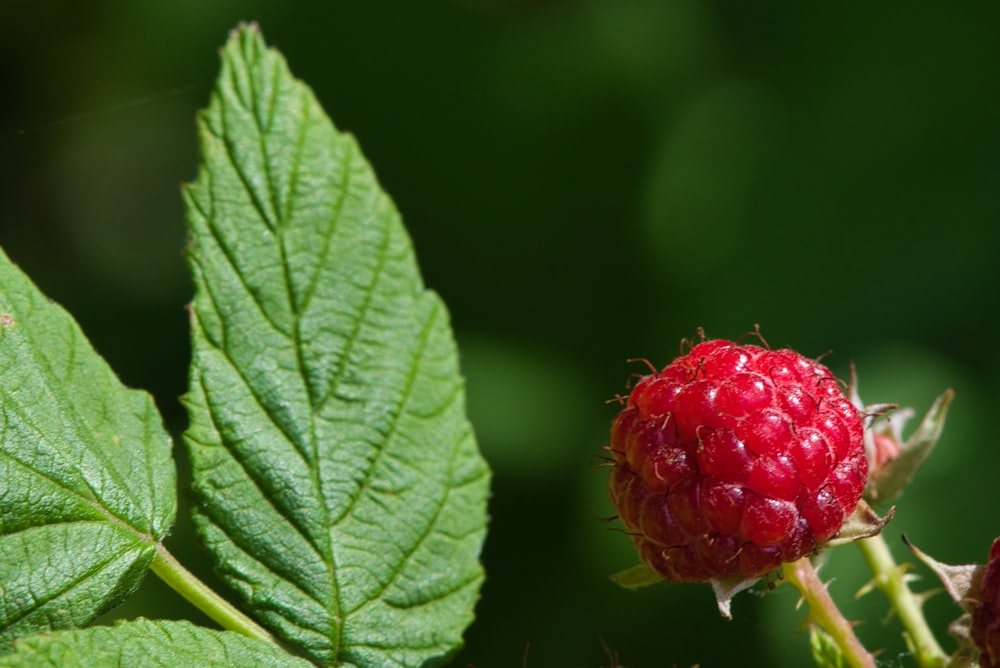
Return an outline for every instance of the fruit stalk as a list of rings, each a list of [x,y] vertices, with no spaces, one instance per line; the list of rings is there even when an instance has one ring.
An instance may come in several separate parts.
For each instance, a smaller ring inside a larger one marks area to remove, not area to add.
[[[853,630],[853,625],[842,614],[830,596],[826,587],[820,579],[809,557],[805,556],[793,562],[785,563],[782,570],[783,578],[797,588],[809,607],[809,621],[818,625],[836,642],[850,666],[854,668],[876,668],[875,660],[860,642]]]
[[[947,664],[948,658],[936,640],[922,612],[920,599],[912,593],[905,581],[904,569],[897,565],[884,539],[881,535],[857,541],[858,546],[867,562],[873,574],[873,583],[889,600],[898,615],[906,633],[906,637],[910,650],[914,655],[921,668],[941,668]]]

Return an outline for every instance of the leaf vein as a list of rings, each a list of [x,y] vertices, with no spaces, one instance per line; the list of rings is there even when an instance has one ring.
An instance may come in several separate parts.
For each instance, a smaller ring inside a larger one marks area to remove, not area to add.
[[[355,148],[353,142],[347,142],[339,166],[342,175],[337,198],[327,224],[327,228],[322,235],[323,240],[318,256],[317,264],[303,294],[299,311],[304,314],[308,309],[322,273],[322,268],[326,263],[331,247],[331,241],[336,230],[339,219],[342,214],[347,197],[347,193],[350,186],[352,173],[349,167]]]
[[[293,282],[293,271],[286,246],[285,233],[291,221],[290,208],[282,212],[284,216],[278,236],[278,245],[283,269],[286,297],[292,317],[292,329],[291,336],[298,374],[311,408],[314,403],[309,381],[308,365],[305,359],[301,333],[302,313],[297,302]],[[316,410],[309,410],[308,454],[306,458],[314,493],[318,501],[321,525],[330,527],[329,507],[320,475],[320,455],[316,429]],[[328,580],[331,586],[329,599],[323,608],[328,611],[333,619],[339,619],[341,606],[336,576],[336,554],[331,538],[327,530],[324,545],[310,543],[321,557],[327,569]],[[299,121],[299,129],[295,149],[295,157],[288,184],[287,202],[290,207],[299,174],[302,152],[304,148],[309,119],[308,112],[309,105],[303,105],[303,116]],[[333,645],[332,650],[335,656],[341,640],[341,629],[338,623],[335,637],[330,638]],[[275,192],[272,176],[268,170],[268,181],[271,185],[272,197]],[[299,444],[304,452],[307,445],[303,443]],[[328,242],[324,240],[324,253]],[[277,66],[273,72],[278,73]],[[305,94],[300,90],[299,95]]]
[[[234,254],[228,245],[220,230],[216,228],[213,221],[209,221],[206,227],[215,243],[245,291],[265,322],[275,331],[287,338],[291,338],[290,333],[285,331],[271,316],[258,298],[242,270]],[[218,308],[218,302],[213,295],[212,300],[216,313],[223,319],[223,311]],[[209,285],[213,282],[205,279],[204,284]]]
[[[84,571],[76,573],[76,577],[67,580],[59,587],[47,590],[46,596],[41,597],[31,596],[34,605],[20,606],[15,615],[5,620],[5,626],[9,627],[14,625],[59,597],[68,592],[88,579],[95,576],[109,564],[122,557],[129,550],[124,550],[119,553],[111,555],[102,561],[93,561],[91,567]],[[61,523],[54,523],[49,526],[56,526]],[[30,559],[25,559],[26,563],[30,563]],[[51,585],[51,579],[46,583]]]
[[[216,134],[217,138],[223,146],[230,166],[242,185],[249,198],[251,205],[257,213],[259,218],[267,228],[274,230],[274,226],[264,203],[259,197],[248,174],[242,169],[239,161],[234,153],[235,149],[234,141],[228,136],[220,136]],[[213,129],[211,134],[215,134]]]
[[[352,497],[350,502],[333,522],[330,527],[337,525],[352,513],[358,501],[362,497],[364,492],[370,485],[376,469],[384,454],[391,447],[393,436],[397,433],[400,420],[406,404],[411,397],[416,378],[415,370],[419,365],[419,361],[425,350],[429,339],[431,327],[436,317],[436,308],[428,316],[424,323],[416,348],[413,353],[410,368],[410,372],[407,376],[405,385],[400,395],[398,403],[393,409],[391,422],[383,437],[383,447],[377,449],[374,457],[368,462],[356,492]]]
[[[59,449],[51,448],[48,453],[56,457],[75,473],[77,478],[91,493],[93,497],[89,498],[66,486],[63,482],[50,477],[37,468],[17,458],[10,452],[5,449],[1,454],[44,479],[49,480],[61,488],[99,509],[111,521],[121,523],[142,535],[141,529],[133,526],[130,521],[105,506],[99,492],[93,486],[77,465],[69,460]],[[4,403],[7,409],[16,413],[24,425],[28,426],[38,436],[40,441],[48,443],[45,433],[33,420],[29,414],[21,410],[20,404],[0,389],[5,399]],[[111,467],[99,451],[93,448],[89,451],[101,459],[105,471],[112,475],[121,490],[126,490],[135,508],[141,508],[139,501],[132,491],[124,483],[116,468]],[[77,442],[88,442],[79,435],[79,417],[75,412],[65,411],[72,417],[69,421],[77,434]],[[64,404],[57,392],[53,391],[59,404]]]
[[[277,201],[278,192],[271,168],[270,152],[267,145],[267,138],[270,134],[265,122],[261,118],[256,104],[251,112],[257,132],[256,137],[265,183],[265,187],[271,210],[276,218],[281,209]],[[264,98],[258,94],[256,77],[252,73],[246,77],[252,100],[259,100]],[[272,220],[268,217],[272,231],[276,233],[280,230],[281,221],[277,219]],[[254,192],[255,197],[259,196]]]
[[[454,465],[462,439],[455,439],[448,461],[448,483],[441,498],[437,502],[432,516],[424,522],[423,529],[410,549],[396,565],[391,574],[382,582],[380,588],[369,598],[378,600],[391,587],[402,573],[410,560],[432,533],[452,493],[456,488],[452,479],[454,472]],[[434,308],[428,318],[420,340],[419,352],[415,356],[416,361],[412,367],[406,390],[406,397],[409,398],[415,376],[432,327],[440,312],[440,304],[435,300]],[[368,467],[362,488],[369,483],[374,467],[374,463]],[[393,428],[385,440],[390,440],[398,422],[398,418],[393,424]],[[386,448],[381,448],[372,462],[378,459]],[[351,508],[362,494],[358,494],[352,499]],[[401,402],[400,414],[405,401]]]
[[[372,305],[376,287],[384,273],[389,252],[390,234],[385,224],[380,227],[382,234],[377,250],[377,260],[371,279],[366,287],[361,305],[355,318],[352,329],[347,335],[345,348],[338,358],[327,389],[324,394],[314,405],[315,412],[321,412],[331,397],[335,394],[360,335],[362,326],[365,322],[366,316]]]
[[[68,495],[77,499],[81,502],[96,509],[109,521],[115,521],[124,523],[124,521],[110,513],[102,506],[97,499],[83,495],[79,491],[67,486],[63,482],[50,477],[8,451],[4,450],[0,452],[0,458],[5,459],[34,475],[50,482]],[[43,521],[44,525],[30,525],[33,526],[40,526],[52,524],[50,517],[38,518]],[[17,532],[2,533],[1,535],[12,535]],[[88,489],[93,491],[88,485]]]
[[[248,545],[237,535],[233,533],[227,525],[219,522],[212,516],[206,513],[205,516],[217,530],[225,536],[233,546],[240,551],[245,559],[256,563],[263,569],[290,585],[304,596],[315,603],[322,609],[326,610],[326,603],[304,586],[301,580],[293,579],[292,574],[287,574],[275,569],[271,564],[265,562],[258,556],[259,552],[258,547],[252,544]],[[288,617],[296,619],[300,616],[295,613],[301,610],[289,610],[284,612]],[[294,622],[298,625],[308,628],[300,622]],[[281,609],[278,605],[274,609]],[[317,628],[310,630],[319,631]]]
[[[305,138],[307,133],[309,118],[307,104],[303,108],[303,116],[298,125],[298,130],[294,147],[294,158],[290,161],[292,165],[288,179],[287,191],[285,195],[285,204],[281,210],[281,230],[287,229],[292,216],[292,204],[298,181],[302,161],[301,159],[305,144]],[[293,312],[297,310],[293,302],[292,307]],[[272,99],[272,107],[277,103]],[[277,77],[277,71],[274,76]]]
[[[323,558],[325,554],[314,538],[310,536],[304,527],[299,525],[297,521],[293,519],[291,512],[280,504],[266,491],[262,480],[258,478],[253,468],[248,466],[244,460],[239,455],[239,449],[232,447],[224,447],[225,451],[240,468],[260,493],[260,495],[306,542],[315,552],[318,557]],[[207,402],[209,416],[217,433],[222,433],[219,427],[217,408],[212,402]],[[203,379],[199,379],[202,384],[202,391],[208,393]]]

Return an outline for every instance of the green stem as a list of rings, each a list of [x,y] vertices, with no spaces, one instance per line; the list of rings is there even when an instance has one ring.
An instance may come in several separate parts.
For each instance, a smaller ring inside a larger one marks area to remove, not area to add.
[[[783,564],[783,577],[797,588],[809,607],[809,621],[818,625],[829,635],[841,650],[849,665],[855,668],[876,668],[875,660],[859,641],[853,630],[853,626],[842,614],[830,596],[826,587],[820,579],[808,555],[796,561]]]
[[[882,535],[860,540],[857,543],[874,576],[874,584],[889,600],[899,617],[906,632],[909,645],[921,668],[941,668],[947,664],[948,658],[934,636],[922,612],[920,599],[911,592],[905,581],[902,568],[897,565]]]
[[[273,637],[265,630],[216,593],[181,564],[161,543],[157,549],[151,568],[156,575],[174,590],[224,628],[254,638],[277,644]]]

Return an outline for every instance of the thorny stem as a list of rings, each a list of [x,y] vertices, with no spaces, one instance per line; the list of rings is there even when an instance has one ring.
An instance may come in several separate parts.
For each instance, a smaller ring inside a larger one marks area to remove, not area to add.
[[[882,534],[857,541],[858,546],[869,565],[874,577],[873,583],[889,600],[898,615],[906,633],[906,639],[921,668],[941,668],[947,664],[948,658],[931,631],[922,612],[920,599],[912,593],[905,581],[903,569],[897,565]]]
[[[161,544],[157,548],[155,556],[150,569],[174,590],[224,628],[254,638],[276,644],[275,639],[265,630],[237,609],[189,571]]]
[[[809,621],[821,627],[833,640],[841,650],[849,665],[855,668],[876,668],[875,660],[859,641],[853,630],[853,626],[842,614],[832,599],[826,587],[820,579],[809,557],[807,556],[794,562],[784,563],[782,572],[784,579],[796,587],[809,607]]]

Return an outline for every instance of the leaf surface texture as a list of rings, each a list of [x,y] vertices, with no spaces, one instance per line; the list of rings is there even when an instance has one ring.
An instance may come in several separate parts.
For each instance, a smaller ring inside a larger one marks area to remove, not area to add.
[[[117,604],[137,588],[152,560],[157,543],[166,535],[176,516],[176,480],[170,440],[149,394],[125,388],[101,357],[95,352],[71,316],[48,298],[0,251],[0,642],[35,632],[83,625]]]
[[[0,667],[35,668],[170,668],[245,668],[249,666],[266,666],[270,668],[308,668],[313,664],[289,654],[272,644],[230,632],[206,629],[187,622],[139,619],[119,623],[112,627],[97,626],[87,629],[27,637],[15,643],[15,653],[0,657]]]

